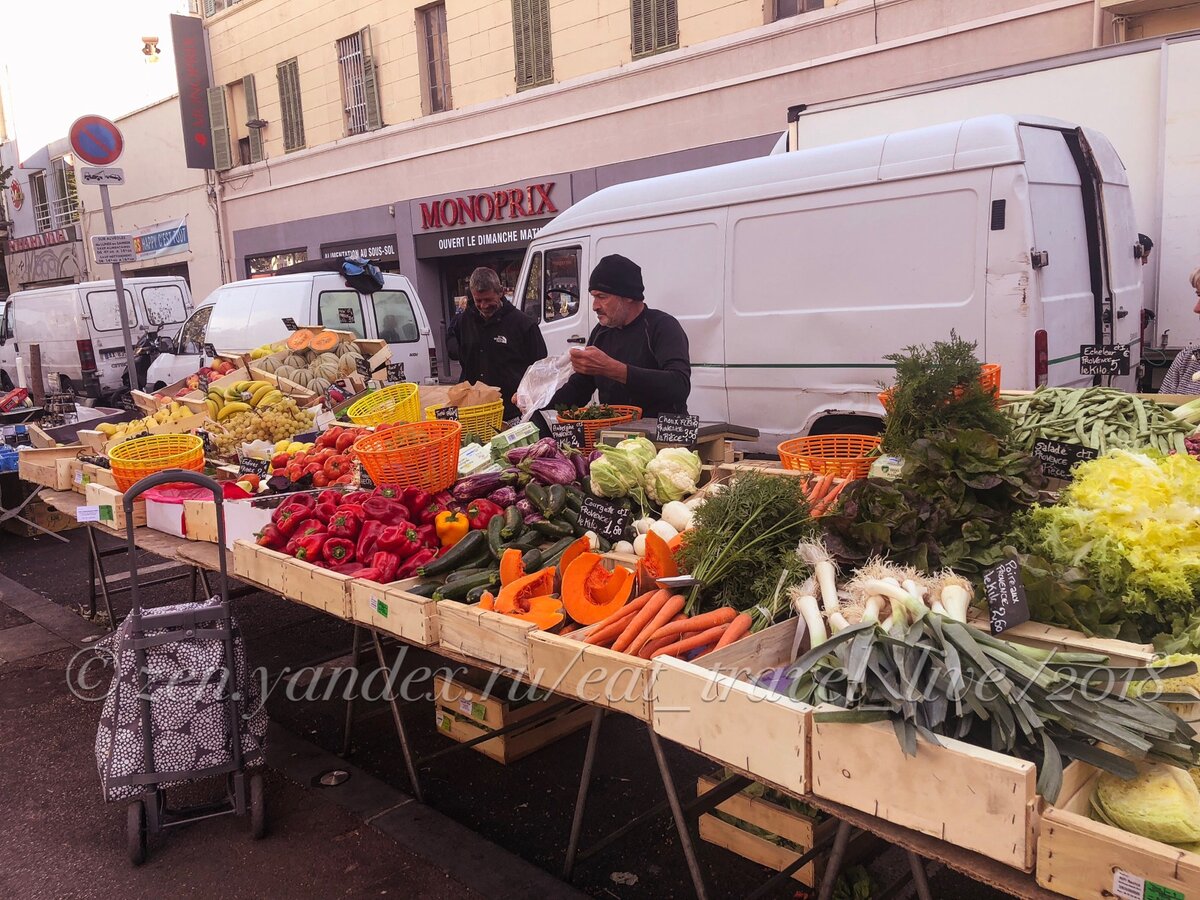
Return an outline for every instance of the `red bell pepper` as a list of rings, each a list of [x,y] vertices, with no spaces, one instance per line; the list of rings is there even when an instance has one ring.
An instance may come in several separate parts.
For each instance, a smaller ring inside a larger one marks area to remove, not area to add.
[[[255,535],[257,544],[271,549],[282,549],[286,544],[286,539],[280,532],[274,523],[268,523],[262,530]]]
[[[436,551],[441,548],[441,542],[436,530],[436,526],[432,524],[420,525],[417,529],[423,545]]]
[[[409,518],[409,510],[397,500],[380,497],[372,497],[362,503],[365,519],[383,522],[386,525],[397,525]]]
[[[366,567],[356,572],[354,577],[378,583],[382,583],[381,574],[379,570],[373,567]]]
[[[476,499],[469,504],[465,511],[472,529],[480,530],[485,529],[492,518],[503,513],[502,507],[486,499]]]
[[[355,546],[353,541],[344,537],[335,536],[331,534],[322,548],[323,558],[332,566],[338,566],[354,560]]]
[[[358,577],[358,573],[362,572],[366,567],[356,561],[334,566],[330,570],[336,573],[349,576]]]
[[[402,559],[406,559],[422,547],[422,538],[415,526],[408,522],[402,522],[396,525],[387,526],[381,534],[377,543],[377,549],[392,553]]]
[[[400,501],[412,511],[420,510],[426,507],[432,498],[430,494],[424,490],[418,487],[410,487],[405,489],[401,492]]]
[[[418,508],[412,510],[413,521],[420,525],[434,525],[438,514],[446,508],[440,504],[430,496],[426,502],[425,506]]]
[[[363,516],[353,508],[342,508],[337,510],[329,520],[328,527],[331,536],[353,539],[358,535],[362,528]]]
[[[373,496],[380,497],[386,499],[394,499],[402,501],[402,495],[404,489],[388,485],[379,485],[373,491]]]
[[[338,505],[343,501],[343,494],[337,490],[327,489],[321,492],[317,497],[318,504],[327,502],[331,502]]]
[[[351,503],[360,504],[373,495],[368,491],[353,491],[342,496],[342,504]]]
[[[326,502],[321,502],[316,505],[312,512],[312,516],[323,522],[328,523],[337,512],[339,508],[336,503]]]
[[[438,555],[437,550],[427,547],[418,551],[406,560],[396,574],[397,580],[418,576],[420,568],[436,559]]]
[[[371,566],[379,570],[381,583],[389,583],[395,580],[397,572],[401,565],[401,560],[395,554],[384,551],[376,551],[371,558]]]
[[[337,454],[325,461],[323,469],[325,475],[331,479],[335,479],[347,474],[351,473],[353,465],[349,457],[343,454]]]
[[[311,509],[315,507],[317,503],[317,496],[310,492],[299,492],[294,494],[289,498],[289,502],[299,504],[307,509]]]
[[[386,527],[382,522],[367,520],[362,525],[356,546],[356,556],[358,560],[367,561],[375,551],[375,545],[380,535]]]
[[[322,552],[328,537],[325,533],[314,533],[299,539],[294,555],[297,559],[316,564],[322,560]]]
[[[315,534],[325,534],[325,529],[324,525],[315,519],[307,519],[299,525],[290,537],[286,546],[285,551],[290,555],[294,555],[296,550],[299,546],[301,540]]]
[[[309,508],[293,501],[288,501],[276,510],[272,517],[275,524],[282,536],[286,537],[290,536],[301,522],[309,518]]]

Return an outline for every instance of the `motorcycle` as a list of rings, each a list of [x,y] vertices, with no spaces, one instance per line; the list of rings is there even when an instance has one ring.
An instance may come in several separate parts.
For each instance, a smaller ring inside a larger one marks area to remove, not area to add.
[[[160,337],[157,331],[145,331],[134,345],[134,364],[139,390],[146,386],[146,379],[149,368],[160,354],[174,352],[174,343],[170,337]],[[122,388],[114,393],[110,399],[110,405],[120,408],[133,409],[135,405],[132,399],[128,371],[122,377]],[[156,390],[164,386],[160,383],[149,387],[150,390]]]

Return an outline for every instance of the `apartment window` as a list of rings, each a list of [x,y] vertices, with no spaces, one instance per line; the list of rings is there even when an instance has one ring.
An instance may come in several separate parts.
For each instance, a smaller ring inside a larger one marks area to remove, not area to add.
[[[80,217],[74,168],[62,157],[52,160],[51,168],[54,180],[56,197],[52,204],[52,216],[55,227],[62,227],[67,224],[78,222]]]
[[[368,27],[343,38],[336,43],[340,70],[346,133],[352,135],[378,129],[382,126],[377,76]]]
[[[419,22],[419,31],[423,36],[422,47],[426,112],[433,113],[452,108],[447,32],[446,8],[443,2],[417,11]]]
[[[516,85],[519,90],[553,82],[553,61],[548,0],[513,0],[513,20]]]
[[[297,58],[293,58],[277,65],[277,77],[280,100],[282,125],[284,134],[284,146],[286,151],[293,151],[305,147],[305,139]]]
[[[52,228],[51,210],[47,192],[44,172],[38,172],[30,175],[29,182],[30,195],[34,210],[36,228],[38,232],[47,231]]]
[[[631,0],[632,57],[635,59],[678,48],[678,23],[677,0]]]
[[[825,0],[775,0],[775,18],[780,19],[822,9],[825,5]]]
[[[241,1],[239,0],[202,0],[204,8],[204,13],[206,17],[210,17],[223,10],[231,7]],[[194,12],[198,11],[195,7],[199,4],[192,0],[189,4],[190,9]]]

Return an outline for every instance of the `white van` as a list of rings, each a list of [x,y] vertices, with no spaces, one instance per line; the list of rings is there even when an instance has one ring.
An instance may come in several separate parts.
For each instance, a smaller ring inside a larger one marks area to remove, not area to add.
[[[792,152],[608,187],[571,206],[543,228],[527,252],[517,293],[525,312],[539,319],[551,355],[585,342],[595,322],[586,290],[588,272],[605,254],[622,253],[642,266],[647,304],[676,315],[688,335],[693,369],[689,411],[708,421],[727,421],[760,429],[764,448],[798,433],[874,432],[882,412],[876,393],[893,378],[885,356],[912,345],[947,339],[951,329],[977,343],[980,360],[1001,364],[1003,388],[1091,384],[1078,370],[1081,345],[1120,343],[1131,347],[1133,369],[1138,365],[1142,289],[1132,202],[1123,165],[1107,138],[1097,132],[1055,120],[990,116],[832,146]],[[1133,375],[1112,382],[1132,389]]]
[[[120,390],[126,373],[126,354],[114,282],[107,280],[21,291],[9,295],[0,327],[0,385],[7,389],[21,381],[30,384],[29,344],[39,344],[42,369],[47,390],[59,386],[82,397],[105,398]],[[125,303],[134,344],[146,331],[173,338],[193,310],[188,284],[182,277],[123,278]],[[17,379],[18,356],[24,373]]]
[[[266,343],[284,340],[290,332],[283,320],[290,319],[298,325],[318,324],[355,333],[361,338],[386,340],[390,346],[393,364],[403,364],[402,380],[417,383],[427,382],[436,370],[436,355],[431,330],[416,292],[406,276],[384,273],[384,287],[372,294],[360,293],[346,283],[339,271],[311,271],[256,278],[223,285],[206,298],[180,331],[174,353],[160,355],[150,367],[146,382],[152,390],[170,384],[197,371],[203,363],[205,343],[222,354],[243,354]]]

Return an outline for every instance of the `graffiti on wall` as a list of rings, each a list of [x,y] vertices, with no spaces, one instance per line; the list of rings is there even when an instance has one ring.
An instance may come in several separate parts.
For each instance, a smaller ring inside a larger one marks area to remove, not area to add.
[[[6,258],[10,284],[15,290],[45,282],[79,282],[85,280],[87,274],[76,250],[83,246],[78,241],[64,244],[9,254]]]

